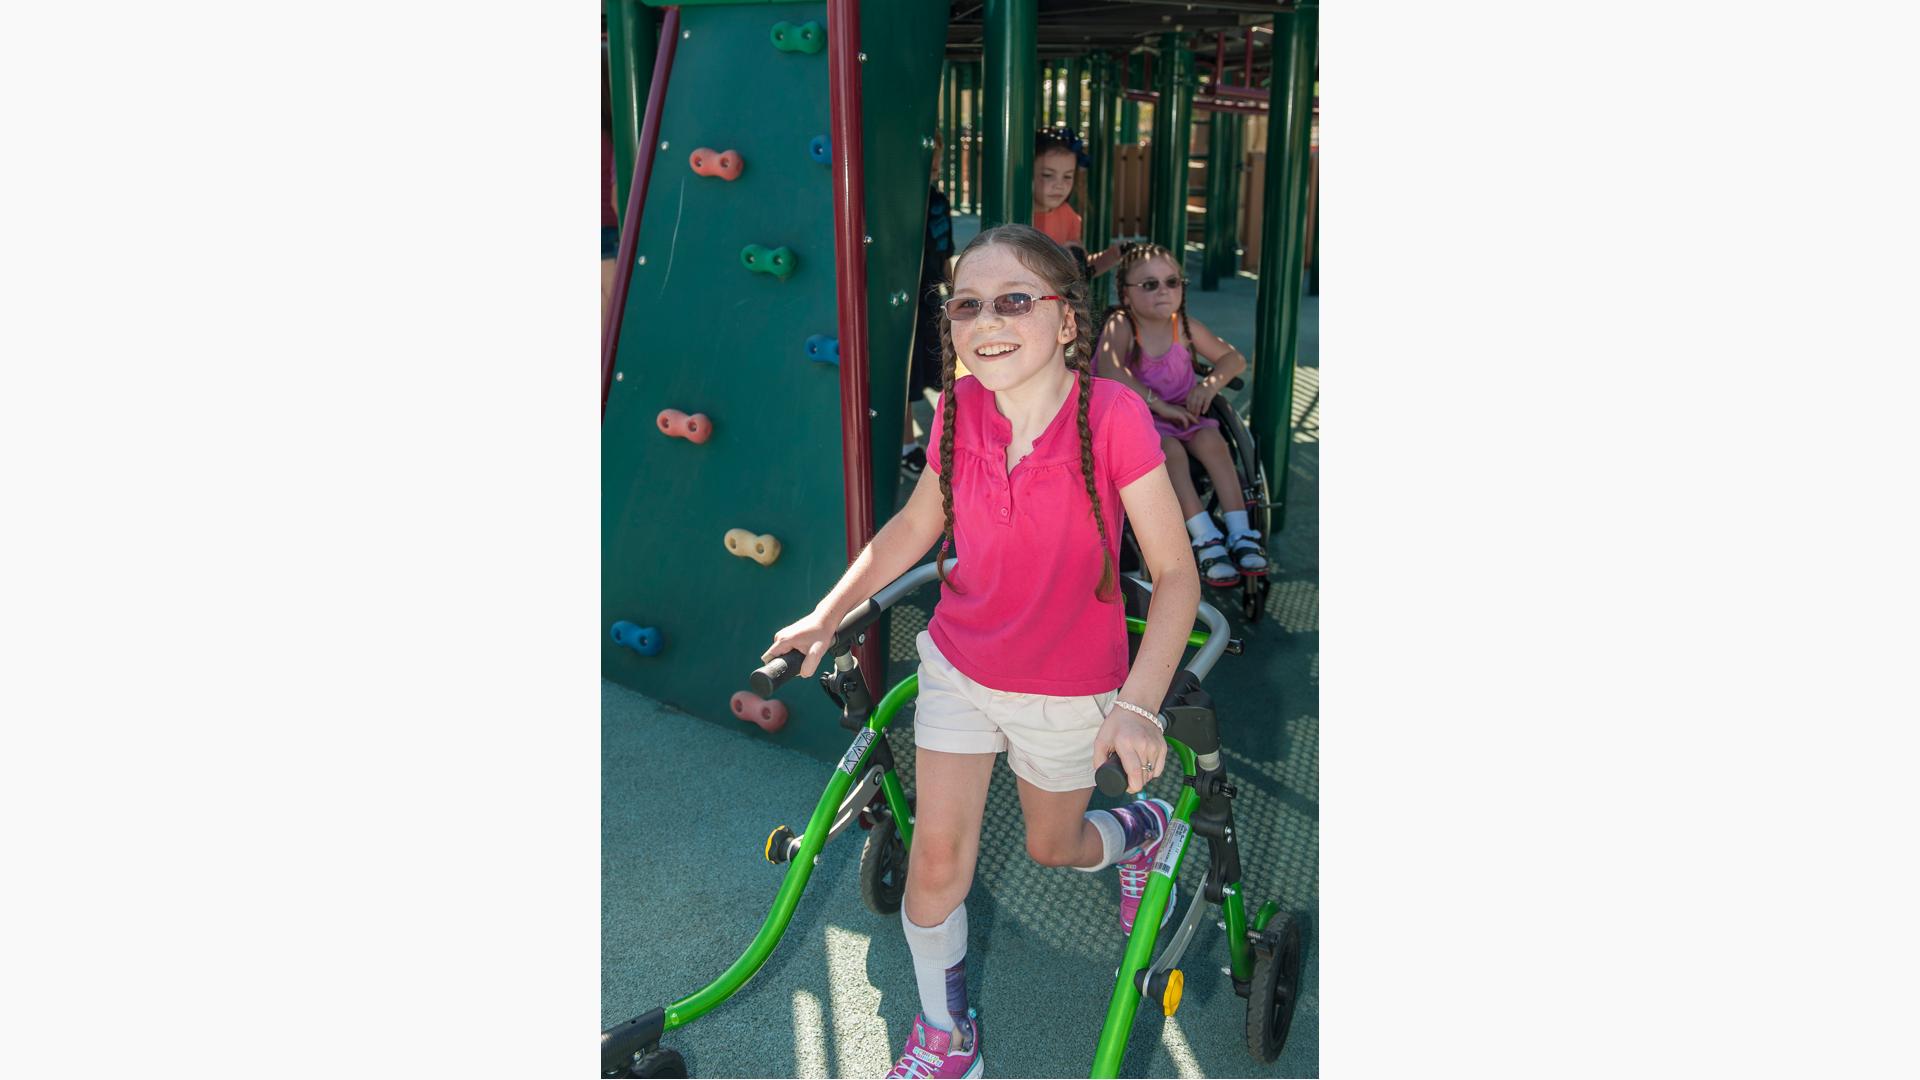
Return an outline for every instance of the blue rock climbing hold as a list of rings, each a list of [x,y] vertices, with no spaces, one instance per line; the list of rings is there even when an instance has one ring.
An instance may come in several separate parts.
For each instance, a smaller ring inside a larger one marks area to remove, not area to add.
[[[838,339],[819,334],[815,334],[806,339],[805,346],[809,359],[838,366],[840,360],[840,352]]]
[[[617,644],[631,648],[645,656],[656,656],[662,651],[663,639],[659,629],[651,627],[641,627],[623,620],[613,624],[611,628],[611,638]]]
[[[809,155],[815,162],[825,165],[831,163],[831,144],[827,135],[817,135],[809,142]]]

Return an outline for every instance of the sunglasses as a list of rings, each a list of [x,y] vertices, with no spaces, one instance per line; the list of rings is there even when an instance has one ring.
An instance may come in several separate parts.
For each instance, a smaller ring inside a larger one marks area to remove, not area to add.
[[[1004,317],[1022,316],[1030,313],[1036,301],[1053,300],[1065,301],[1066,297],[1054,295],[1035,297],[1022,293],[1009,293],[995,297],[990,301],[995,314]],[[955,298],[944,302],[942,306],[950,321],[968,321],[976,318],[988,302],[977,298]]]
[[[1163,287],[1170,291],[1183,287],[1186,282],[1184,278],[1177,276],[1167,278],[1162,281],[1151,278],[1138,282],[1128,283],[1130,286],[1139,288],[1148,293],[1156,292]]]

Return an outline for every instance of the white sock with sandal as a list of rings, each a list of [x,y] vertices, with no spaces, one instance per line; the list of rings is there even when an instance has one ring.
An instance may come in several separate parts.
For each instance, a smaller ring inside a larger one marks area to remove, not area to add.
[[[1227,561],[1216,565],[1203,575],[1213,580],[1222,581],[1237,577],[1220,533],[1209,514],[1204,510],[1186,520],[1186,527],[1197,548],[1196,559],[1220,558]]]
[[[1261,546],[1263,552],[1258,554],[1250,551],[1242,552],[1232,560],[1244,571],[1259,571],[1267,568],[1267,560],[1264,555],[1264,545],[1256,532],[1249,527],[1247,510],[1243,509],[1236,511],[1225,511],[1224,515],[1229,529],[1228,542],[1229,547],[1244,537]]]

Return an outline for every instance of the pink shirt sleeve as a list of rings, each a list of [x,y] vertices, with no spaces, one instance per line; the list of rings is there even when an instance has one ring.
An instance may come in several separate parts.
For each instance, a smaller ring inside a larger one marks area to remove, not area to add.
[[[1123,392],[1116,394],[1104,428],[1105,452],[1108,469],[1116,488],[1123,488],[1163,463],[1165,458],[1158,432],[1146,403],[1136,394],[1123,388]]]

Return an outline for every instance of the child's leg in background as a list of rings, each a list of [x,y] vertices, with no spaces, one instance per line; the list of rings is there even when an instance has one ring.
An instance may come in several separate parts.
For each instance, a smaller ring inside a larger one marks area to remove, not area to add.
[[[1189,519],[1202,511],[1203,505],[1191,476],[1186,448],[1180,439],[1162,434],[1160,442],[1166,458],[1165,466],[1172,481],[1183,517]]]
[[[916,806],[913,839],[902,917],[922,1001],[922,1012],[929,1024],[950,1032],[966,1013],[965,953],[966,949],[965,897],[970,888],[978,856],[983,813],[996,755],[948,753],[916,747]]]
[[[1234,468],[1229,448],[1218,429],[1201,429],[1194,434],[1188,448],[1193,457],[1199,461],[1209,474],[1223,514],[1245,510],[1245,501],[1238,475]]]
[[[1162,435],[1161,444],[1167,459],[1166,466],[1173,481],[1178,501],[1192,542],[1198,546],[1196,561],[1215,560],[1203,572],[1203,576],[1214,582],[1238,582],[1239,575],[1232,565],[1218,529],[1206,511],[1192,479],[1189,466],[1189,446],[1173,436]],[[1212,433],[1206,429],[1194,436],[1196,444],[1200,435]],[[1231,487],[1238,499],[1238,485],[1236,481]]]
[[[1228,530],[1227,542],[1235,564],[1241,571],[1252,574],[1264,573],[1268,565],[1263,546],[1251,540],[1258,535],[1250,526],[1244,496],[1224,436],[1216,429],[1206,429],[1195,434],[1189,450],[1202,464],[1212,481]]]

